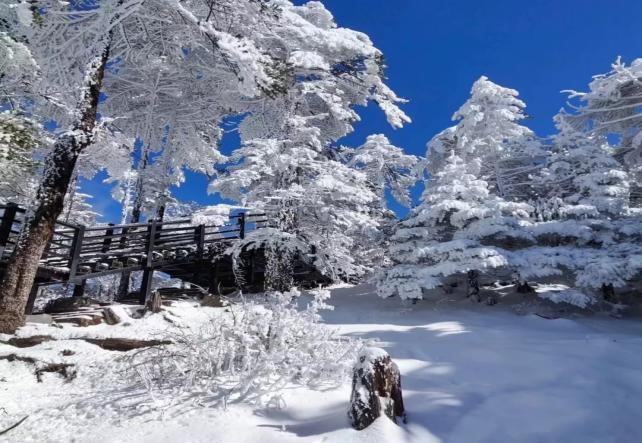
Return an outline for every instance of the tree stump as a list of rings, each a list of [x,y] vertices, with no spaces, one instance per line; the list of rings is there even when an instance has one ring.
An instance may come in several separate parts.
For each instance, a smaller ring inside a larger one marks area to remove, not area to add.
[[[350,403],[349,416],[352,426],[358,430],[365,429],[383,414],[390,418],[393,422],[397,423],[396,417],[403,417],[405,422],[405,412],[402,395],[400,371],[387,352],[379,348],[365,348],[359,356],[359,360],[353,369],[352,389]]]
[[[162,297],[159,291],[154,291],[151,295],[149,299],[147,301],[147,309],[153,313],[157,313],[161,312],[162,308]]]

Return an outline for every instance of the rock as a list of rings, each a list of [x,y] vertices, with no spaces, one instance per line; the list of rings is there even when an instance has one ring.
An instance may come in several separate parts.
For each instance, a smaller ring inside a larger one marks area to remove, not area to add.
[[[54,318],[57,323],[70,323],[75,325],[79,327],[84,327],[101,324],[104,319],[102,315],[92,314],[82,314],[80,315],[71,315],[59,316]]]
[[[353,369],[352,389],[350,403],[349,416],[352,426],[358,430],[365,429],[383,414],[387,416],[396,423],[396,417],[405,417],[405,412],[402,395],[400,371],[386,351],[379,348],[366,348],[360,353],[358,362]]]
[[[201,301],[201,306],[212,307],[224,307],[224,304],[220,296],[210,295],[205,295]]]
[[[103,308],[103,314],[105,321],[108,325],[115,325],[121,323],[130,318],[130,317],[126,311],[122,306],[108,306]]]

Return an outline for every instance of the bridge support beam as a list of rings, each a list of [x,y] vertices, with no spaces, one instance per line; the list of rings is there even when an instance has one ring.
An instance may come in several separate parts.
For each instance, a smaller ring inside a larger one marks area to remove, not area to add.
[[[33,310],[34,304],[39,292],[40,286],[36,280],[33,285],[31,290],[29,296],[27,303],[25,307],[25,315],[31,315]]]
[[[139,293],[139,303],[144,306],[151,292],[152,283],[154,270],[152,269],[144,269],[143,273],[141,285]]]

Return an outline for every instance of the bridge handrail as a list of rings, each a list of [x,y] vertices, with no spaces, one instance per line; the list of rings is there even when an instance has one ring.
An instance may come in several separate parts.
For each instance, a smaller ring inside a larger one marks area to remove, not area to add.
[[[104,267],[99,267],[99,263],[114,263],[120,261],[120,269],[148,269],[188,260],[201,259],[212,244],[245,238],[247,229],[257,229],[269,225],[268,213],[242,213],[229,216],[232,223],[221,225],[195,225],[188,219],[165,221],[151,220],[145,223],[111,224],[96,226],[85,226],[58,220],[55,226],[52,240],[48,243],[41,259],[43,267],[68,269],[68,281],[82,280],[87,275],[95,276],[118,271],[119,267],[110,268],[106,271]],[[24,223],[24,218],[17,216],[27,211],[14,204],[0,205],[0,260],[5,259],[14,247],[20,228],[13,226]]]

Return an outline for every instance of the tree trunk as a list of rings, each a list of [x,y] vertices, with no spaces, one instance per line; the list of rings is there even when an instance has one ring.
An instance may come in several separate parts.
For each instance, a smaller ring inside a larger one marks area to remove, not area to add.
[[[88,74],[77,106],[78,118],[70,131],[61,135],[56,142],[51,153],[46,157],[44,174],[38,190],[35,211],[26,221],[18,242],[7,265],[4,277],[0,283],[0,333],[14,333],[16,329],[24,324],[24,314],[30,292],[35,281],[40,259],[46,246],[52,238],[56,220],[63,210],[64,198],[68,189],[79,154],[91,143],[96,121],[96,115],[105,66],[109,57],[111,35],[106,40],[102,53],[89,63],[86,70]]]
[[[603,282],[601,289],[604,301],[613,302],[615,301],[615,292],[614,287],[612,283],[607,284]]]
[[[467,297],[473,297],[477,302],[481,301],[480,293],[479,276],[479,272],[476,270],[470,270],[467,274],[468,286]]]

